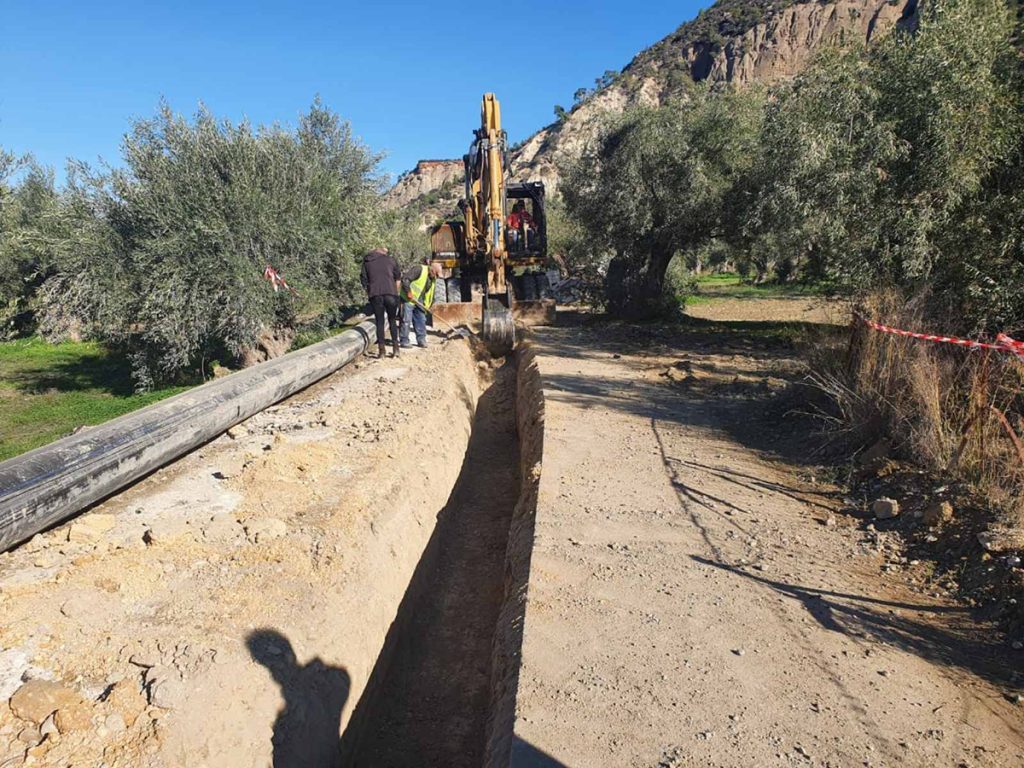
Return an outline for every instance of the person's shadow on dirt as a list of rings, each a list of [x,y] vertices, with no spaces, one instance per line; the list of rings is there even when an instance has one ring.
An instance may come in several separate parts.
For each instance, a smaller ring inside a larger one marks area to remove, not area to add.
[[[343,668],[327,666],[317,657],[304,666],[298,664],[293,648],[287,638],[277,631],[263,629],[252,632],[247,639],[247,645],[254,660],[267,668],[281,688],[286,703],[274,723],[273,739],[273,768],[331,768],[339,763],[339,736],[341,713],[350,692],[350,677]]]

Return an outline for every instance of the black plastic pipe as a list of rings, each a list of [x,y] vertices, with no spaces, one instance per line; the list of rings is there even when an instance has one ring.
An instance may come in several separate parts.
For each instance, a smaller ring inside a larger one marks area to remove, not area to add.
[[[373,322],[365,322],[331,338],[211,382],[0,463],[0,553],[118,491],[138,479],[216,437],[235,424],[310,385],[350,363],[376,340]]]

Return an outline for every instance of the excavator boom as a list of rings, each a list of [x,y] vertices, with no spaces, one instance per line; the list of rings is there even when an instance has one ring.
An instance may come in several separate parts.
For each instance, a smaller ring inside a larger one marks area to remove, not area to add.
[[[492,92],[482,97],[479,127],[464,159],[465,175],[465,197],[460,203],[462,221],[448,221],[435,227],[431,233],[432,260],[440,265],[447,280],[447,302],[460,303],[467,312],[474,297],[479,296],[482,313],[482,335],[494,354],[507,355],[515,345],[515,325],[513,321],[513,294],[524,305],[539,304],[541,282],[546,261],[546,220],[544,208],[544,186],[541,182],[513,183],[508,182],[507,135],[502,127],[500,102]],[[553,315],[553,301],[547,300],[545,307]],[[510,198],[515,202],[514,210],[509,210]]]
[[[478,140],[487,142],[481,148],[481,189],[486,189],[486,198],[476,209],[480,220],[473,223],[484,238],[483,249],[487,266],[486,289],[483,301],[482,336],[495,354],[506,354],[514,348],[515,339],[511,292],[506,280],[507,254],[505,243],[505,175],[504,160],[507,143],[506,135],[501,126],[500,104],[493,92],[483,96],[481,112],[481,127],[478,133]]]

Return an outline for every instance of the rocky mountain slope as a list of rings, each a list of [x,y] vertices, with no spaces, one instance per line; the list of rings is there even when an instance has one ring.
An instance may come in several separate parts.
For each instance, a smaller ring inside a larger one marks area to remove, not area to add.
[[[618,76],[577,103],[560,121],[542,128],[512,152],[512,175],[518,179],[543,180],[551,190],[558,188],[558,159],[578,153],[593,133],[594,120],[605,111],[619,111],[633,104],[658,105],[699,81],[726,82],[742,86],[755,82],[772,84],[799,73],[824,46],[867,45],[900,25],[914,24],[920,0],[722,0],[651,47],[640,52]],[[423,200],[446,181],[462,175],[453,170],[450,177],[430,166],[421,172],[419,168],[401,178],[389,195],[392,204],[422,206]],[[437,195],[432,202],[442,208],[458,199],[458,185],[452,185],[450,195]],[[444,166],[455,168],[455,160]]]
[[[403,174],[388,193],[387,199],[391,206],[400,207],[448,187],[454,188],[456,193],[461,190],[464,176],[462,160],[420,160],[414,169]]]

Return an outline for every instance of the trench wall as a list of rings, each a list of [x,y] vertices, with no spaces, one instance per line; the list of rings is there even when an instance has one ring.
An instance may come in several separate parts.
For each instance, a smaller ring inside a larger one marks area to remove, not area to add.
[[[531,557],[533,547],[535,518],[542,468],[544,441],[544,396],[536,352],[528,342],[522,342],[517,351],[516,419],[520,452],[520,493],[511,522],[505,562],[504,599],[495,635],[492,659],[491,703],[486,735],[485,768],[502,768],[509,764],[512,742]]]

